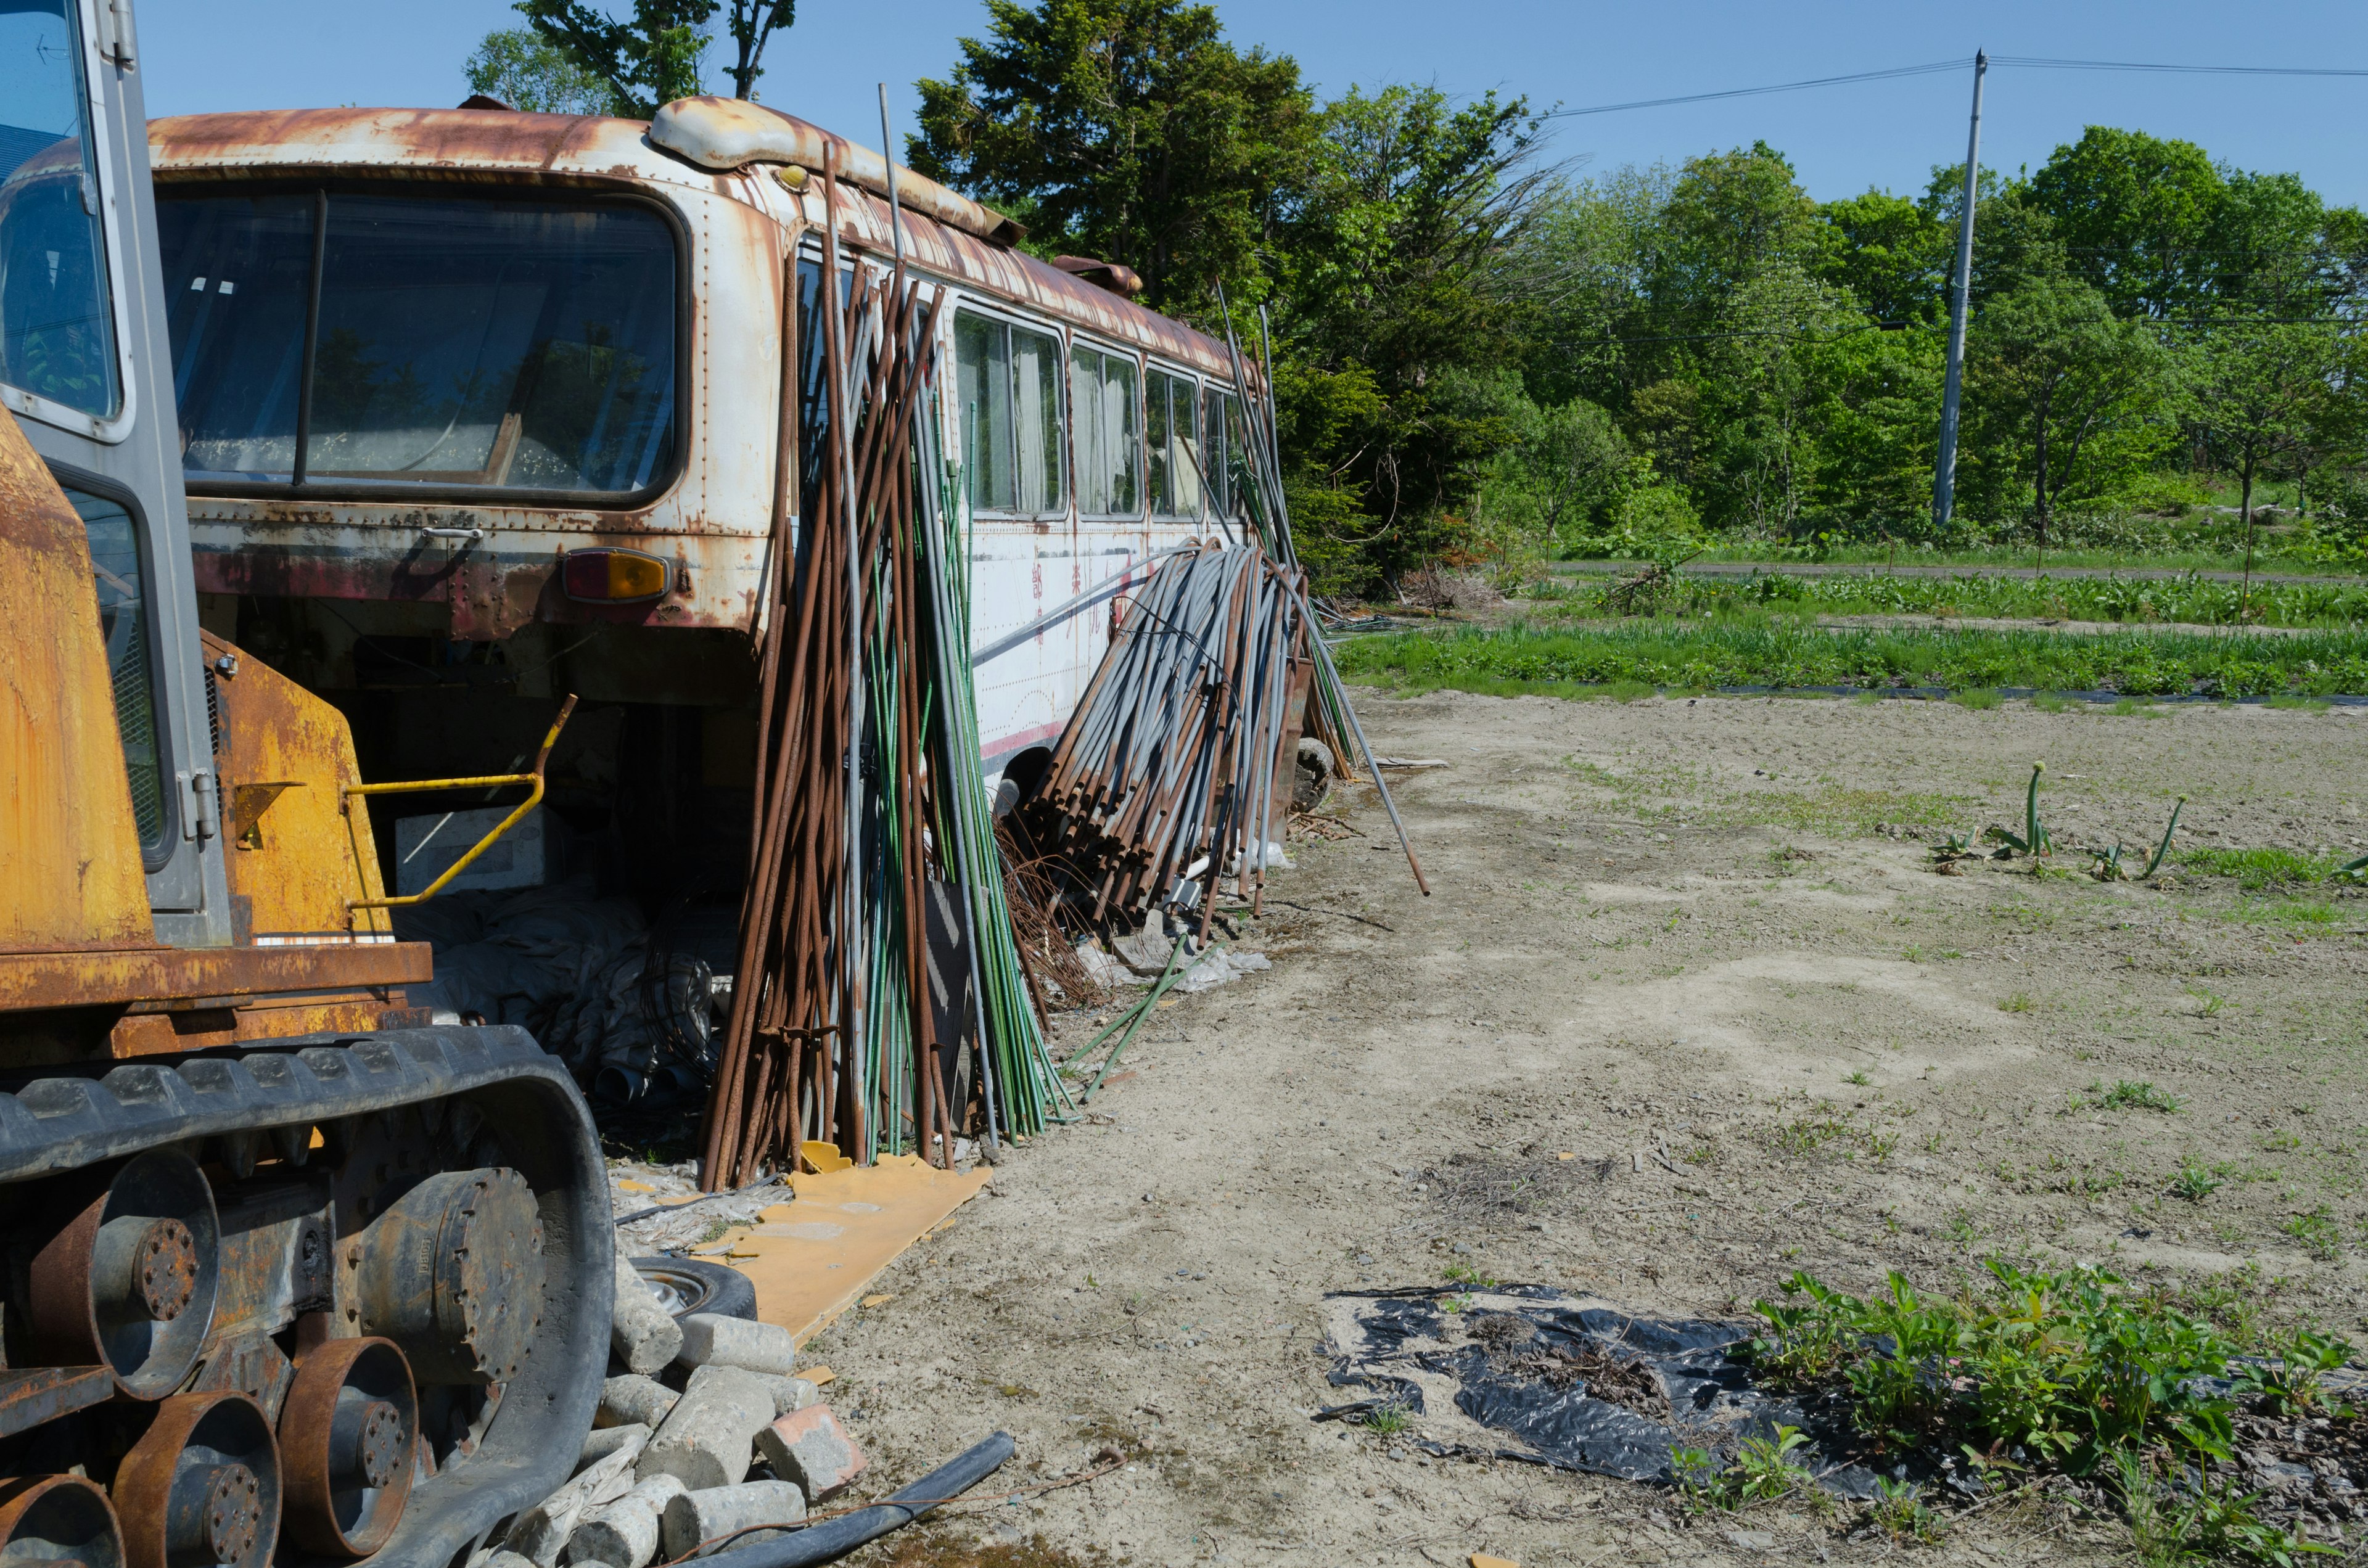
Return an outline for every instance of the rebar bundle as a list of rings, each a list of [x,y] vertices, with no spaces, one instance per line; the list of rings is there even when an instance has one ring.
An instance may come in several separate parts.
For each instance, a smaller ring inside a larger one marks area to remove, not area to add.
[[[1270,846],[1282,825],[1308,679],[1310,623],[1295,574],[1253,544],[1209,547],[1167,560],[1137,594],[1063,737],[1030,807],[1035,841],[1091,886],[1094,919],[1113,909],[1139,915],[1156,905],[1197,913],[1205,934],[1219,883],[1230,877],[1238,894],[1258,903]],[[1283,800],[1274,797],[1278,769],[1285,780]]]
[[[933,291],[905,275],[862,260],[842,274],[835,220],[824,227],[824,269],[802,312],[811,341],[802,358],[785,343],[782,450],[760,667],[756,829],[741,914],[736,984],[703,1130],[701,1182],[711,1191],[792,1165],[805,1142],[829,1142],[860,1160],[909,1148],[946,1165],[970,1096],[962,1081],[974,1062],[990,1141],[1002,1127],[1032,1131],[1057,1092],[1020,975],[979,768],[967,655],[967,551],[938,431]],[[788,461],[799,462],[803,519],[792,527]],[[825,204],[835,213],[839,192],[826,170]]]

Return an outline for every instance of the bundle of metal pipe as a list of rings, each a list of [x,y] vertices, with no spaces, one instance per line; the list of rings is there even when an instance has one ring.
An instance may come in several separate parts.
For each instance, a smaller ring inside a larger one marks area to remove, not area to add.
[[[1156,905],[1197,913],[1205,934],[1219,883],[1230,878],[1238,894],[1258,903],[1269,850],[1288,814],[1288,790],[1313,664],[1308,617],[1295,574],[1254,545],[1212,546],[1167,560],[1134,597],[1029,807],[1036,844],[1060,858],[1092,894],[1094,920],[1113,909],[1139,915]],[[1284,778],[1284,797],[1276,799],[1277,771]]]
[[[842,273],[836,221],[824,226],[825,267],[802,298],[805,343],[785,342],[782,442],[760,667],[757,804],[732,1009],[707,1109],[700,1177],[709,1191],[791,1166],[806,1142],[828,1142],[860,1160],[908,1147],[950,1165],[966,1065],[977,1064],[990,1141],[1008,1111],[998,1077],[1027,1098],[1019,1119],[1032,1131],[1049,1067],[1032,1025],[1015,1041],[996,998],[1022,990],[979,771],[967,658],[967,542],[957,539],[929,385],[936,371],[935,291],[877,258],[859,257]],[[803,525],[789,506],[790,460],[802,465]],[[998,1074],[998,1057],[1016,1055],[1023,1073]],[[834,211],[840,194],[826,172],[825,199]]]

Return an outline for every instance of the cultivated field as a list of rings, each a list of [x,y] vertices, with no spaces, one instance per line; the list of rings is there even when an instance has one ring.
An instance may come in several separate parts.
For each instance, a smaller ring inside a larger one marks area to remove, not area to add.
[[[1248,937],[1274,969],[1162,1011],[1091,1118],[1010,1155],[992,1188],[877,1287],[891,1297],[817,1341],[879,1476],[910,1476],[996,1426],[1018,1436],[1021,1459],[991,1489],[1057,1480],[1114,1449],[1133,1463],[1096,1482],[972,1509],[861,1560],[918,1563],[1463,1563],[1472,1551],[1542,1564],[1869,1560],[1898,1551],[1848,1507],[1827,1518],[1795,1503],[1690,1522],[1668,1491],[1418,1451],[1424,1421],[1395,1435],[1309,1418],[1347,1395],[1326,1383],[1325,1291],[1440,1283],[1448,1270],[1589,1290],[1642,1312],[1738,1316],[1799,1268],[1861,1292],[1894,1269],[1943,1290],[1989,1258],[2106,1265],[2247,1335],[2306,1319],[2356,1335],[2362,1327],[2368,1113],[2368,892],[2216,873],[2250,866],[2301,875],[2368,850],[2368,712],[2193,706],[2142,711],[1816,699],[1508,699],[1445,692],[1362,704],[1383,754],[1447,762],[1398,786],[1437,894],[1417,895],[1370,788],[1334,800],[1353,836],[1300,846]],[[2036,1505],[1978,1511],[1917,1552],[1931,1562],[2126,1561],[2129,1534],[2117,1521]],[[1935,875],[1930,843],[2022,819],[2024,780],[2042,758],[2055,870],[1983,859]],[[2089,842],[2150,845],[2180,792],[2188,848],[2289,850],[2285,858],[2215,854],[2146,887],[2079,875]]]

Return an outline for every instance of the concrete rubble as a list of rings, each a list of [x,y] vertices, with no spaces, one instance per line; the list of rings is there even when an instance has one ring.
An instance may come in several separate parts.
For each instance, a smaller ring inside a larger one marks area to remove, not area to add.
[[[572,1479],[536,1506],[520,1513],[496,1545],[473,1559],[472,1568],[650,1568],[724,1534],[798,1524],[819,1501],[839,1494],[865,1468],[865,1458],[810,1379],[795,1376],[795,1338],[776,1325],[721,1315],[691,1314],[629,1335],[624,1320],[638,1305],[619,1309],[611,1368],[633,1367],[606,1380],[595,1420]],[[649,1350],[659,1343],[673,1346],[662,1363]],[[648,1298],[636,1278],[632,1292]],[[620,1296],[628,1284],[620,1267]]]
[[[621,1251],[614,1260],[615,1289],[610,1345],[616,1356],[633,1373],[649,1374],[673,1361],[683,1346],[684,1331]]]
[[[703,1542],[751,1528],[793,1524],[803,1518],[808,1506],[798,1485],[788,1481],[769,1480],[683,1493],[673,1497],[665,1507],[661,1538],[668,1560],[681,1557]]]

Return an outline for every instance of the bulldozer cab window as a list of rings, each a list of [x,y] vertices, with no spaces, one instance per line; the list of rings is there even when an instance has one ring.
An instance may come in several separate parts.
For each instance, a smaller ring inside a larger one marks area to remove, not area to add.
[[[0,6],[0,58],[10,62],[0,74],[0,379],[27,392],[98,419],[113,417],[122,403],[80,18],[67,0],[7,0]]]
[[[85,525],[94,571],[99,619],[112,681],[115,706],[136,824],[151,871],[160,863],[171,825],[170,795],[164,784],[154,693],[154,667],[138,524],[129,510],[116,500],[66,484],[63,491]]]
[[[260,481],[355,489],[512,490],[606,497],[645,493],[670,475],[676,458],[677,244],[670,225],[652,208],[626,202],[338,192],[263,197],[166,195],[158,208],[187,477],[195,484]]]
[[[965,310],[956,315],[954,334],[958,399],[967,489],[974,510],[1034,517],[1062,511],[1064,504],[1061,467],[1061,348],[1055,337]]]

